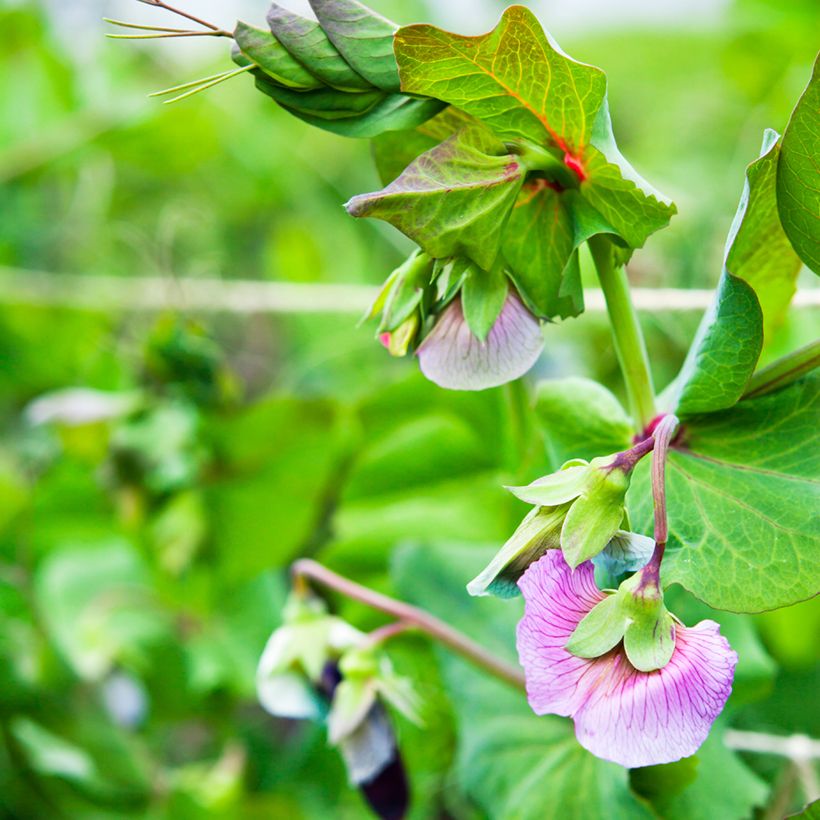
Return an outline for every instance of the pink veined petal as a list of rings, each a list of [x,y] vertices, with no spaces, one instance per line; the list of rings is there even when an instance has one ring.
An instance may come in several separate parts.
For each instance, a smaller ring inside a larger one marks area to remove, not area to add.
[[[537,714],[553,713],[573,717],[579,742],[593,754],[628,767],[636,767],[671,762],[693,754],[705,740],[717,715],[721,712],[730,693],[737,657],[714,621],[704,621],[692,628],[678,627],[675,652],[665,668],[645,674],[633,668],[620,647],[594,660],[576,658],[563,647],[580,621],[603,596],[595,585],[593,565],[588,561],[572,572],[559,551],[551,551],[531,566],[519,582],[527,605],[517,632],[519,655],[526,674],[528,700]]]
[[[525,308],[516,294],[511,291],[501,312],[485,342],[480,342],[471,332],[464,318],[460,298],[456,298],[444,311],[417,351],[421,369],[426,377],[441,387],[457,390],[480,390],[497,386],[520,377],[530,369],[538,358],[544,345],[539,321]]]

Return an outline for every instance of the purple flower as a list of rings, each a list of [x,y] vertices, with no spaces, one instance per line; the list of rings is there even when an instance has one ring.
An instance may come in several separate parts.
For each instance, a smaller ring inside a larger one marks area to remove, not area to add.
[[[717,715],[721,712],[730,693],[737,657],[714,621],[703,621],[694,627],[677,626],[674,654],[664,668],[651,672],[639,672],[629,662],[621,645],[598,658],[584,659],[572,654],[564,647],[582,619],[606,596],[595,585],[593,564],[587,561],[572,571],[559,550],[551,550],[530,567],[518,582],[526,602],[525,613],[517,628],[517,648],[525,673],[529,704],[537,714],[555,714],[573,717],[579,743],[595,755],[631,768],[666,763],[692,755],[705,740]]]
[[[422,371],[427,378],[444,388],[459,390],[480,390],[498,386],[521,376],[533,366],[544,346],[539,322],[524,306],[517,295],[511,289],[503,307],[485,342],[473,335],[464,317],[460,297],[455,298],[442,313],[432,330],[419,347],[417,353]]]

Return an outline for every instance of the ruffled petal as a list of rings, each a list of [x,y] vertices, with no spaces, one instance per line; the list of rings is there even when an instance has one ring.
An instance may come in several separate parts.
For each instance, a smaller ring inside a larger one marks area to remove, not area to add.
[[[503,308],[485,342],[480,342],[471,332],[464,318],[460,297],[456,298],[444,311],[417,351],[421,369],[426,377],[441,387],[457,390],[480,390],[498,386],[522,376],[534,365],[544,347],[539,321],[525,308],[516,294],[511,291]]]
[[[518,651],[526,674],[528,698],[537,714],[554,713],[574,717],[578,741],[593,754],[631,768],[670,762],[694,754],[707,736],[716,716],[721,712],[730,693],[737,657],[714,621],[704,621],[692,628],[678,627],[675,650],[669,663],[658,671],[643,673],[633,668],[620,647],[599,658],[587,660],[573,656],[563,647],[580,621],[603,596],[595,586],[593,566],[588,561],[572,572],[559,552],[553,551],[531,566],[519,582],[526,601],[525,614],[518,627]]]

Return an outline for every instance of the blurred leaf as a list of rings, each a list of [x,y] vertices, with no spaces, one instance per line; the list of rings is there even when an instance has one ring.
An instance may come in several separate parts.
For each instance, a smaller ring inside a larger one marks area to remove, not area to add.
[[[325,506],[339,489],[335,484],[346,433],[333,402],[268,397],[231,419],[216,423],[214,430],[217,448],[223,459],[223,475],[206,489],[206,498],[213,528],[212,536],[220,565],[230,579],[237,580],[247,579],[266,569],[284,566],[322,529]]]
[[[126,542],[113,540],[108,542],[83,546],[66,546],[51,554],[39,567],[35,580],[35,592],[38,609],[56,646],[78,675],[87,680],[100,680],[117,661],[139,662],[147,647],[161,637],[164,631],[163,618],[152,598],[146,568],[134,549]]]
[[[754,809],[765,804],[769,790],[767,784],[749,770],[735,753],[725,746],[720,728],[716,726],[696,755],[676,763],[633,770],[631,774],[632,783],[638,792],[647,796],[660,817],[666,820],[712,820],[718,816],[723,820],[746,820],[754,815]],[[671,785],[668,772],[679,771],[684,767],[694,768],[683,780]]]
[[[591,459],[625,450],[632,446],[633,425],[628,415],[614,395],[603,386],[591,380],[577,377],[538,382],[536,394],[536,412],[541,423],[548,449],[553,455],[553,463],[559,465],[573,458]]]
[[[23,718],[16,718],[12,724],[11,729],[16,740],[24,749],[30,765],[40,775],[59,777],[85,785],[99,786],[100,774],[94,761],[86,751],[70,743],[30,720]]]
[[[817,123],[817,112],[820,107],[820,55],[815,62],[812,76],[794,111],[784,134],[781,155],[777,170],[777,203],[784,230],[804,263],[816,273],[820,273],[820,193],[816,184],[817,172],[817,157],[820,152],[820,130]]]

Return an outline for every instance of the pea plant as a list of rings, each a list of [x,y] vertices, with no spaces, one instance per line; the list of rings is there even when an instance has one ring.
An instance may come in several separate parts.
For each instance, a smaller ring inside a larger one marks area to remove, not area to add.
[[[533,507],[484,570],[466,584],[465,595],[524,599],[515,640],[521,669],[430,613],[361,586],[308,559],[297,561],[283,625],[273,633],[258,666],[258,696],[265,709],[278,716],[326,721],[329,742],[342,754],[351,780],[381,817],[404,817],[409,799],[406,775],[387,706],[417,720],[420,702],[411,681],[396,674],[383,647],[406,630],[421,631],[525,695],[534,713],[573,719],[576,740],[595,764],[595,797],[568,796],[561,720],[544,718],[543,737],[557,739],[537,770],[564,800],[598,800],[607,817],[653,816],[625,779],[623,767],[657,773],[657,793],[665,789],[661,766],[694,756],[705,742],[732,689],[738,654],[714,619],[686,622],[674,611],[672,587],[681,587],[713,611],[756,613],[792,605],[816,595],[820,578],[817,515],[818,342],[758,369],[763,342],[784,319],[803,265],[820,274],[820,188],[818,181],[820,82],[817,66],[785,129],[763,133],[760,153],[748,166],[712,306],[705,314],[678,377],[657,395],[625,267],[652,234],[668,225],[677,207],[638,175],[616,147],[603,71],[566,56],[525,6],[510,6],[492,32],[464,37],[427,24],[399,27],[353,0],[311,0],[315,21],[273,4],[262,27],[239,23],[231,33],[156,0],[142,1],[187,17],[194,29],[144,28],[139,37],[215,36],[232,39],[234,70],[159,92],[179,100],[241,74],[250,74],[261,92],[304,123],[346,137],[370,140],[383,189],[354,196],[345,206],[352,217],[384,219],[418,246],[388,277],[369,313],[379,342],[394,356],[414,355],[427,379],[448,390],[484,390],[526,375],[550,340],[551,324],[583,314],[582,261],[591,259],[603,293],[629,408],[625,408],[601,385],[581,378],[541,384],[538,403],[563,467],[524,486],[506,490]],[[330,612],[316,589],[326,587],[392,616],[389,624],[367,635]],[[488,760],[482,774],[508,817],[555,816],[545,806],[526,804]],[[514,747],[531,741],[513,726],[497,728]]]

